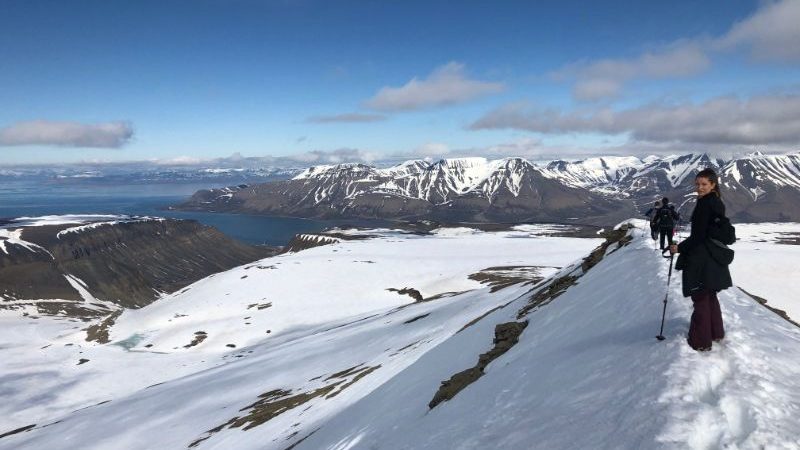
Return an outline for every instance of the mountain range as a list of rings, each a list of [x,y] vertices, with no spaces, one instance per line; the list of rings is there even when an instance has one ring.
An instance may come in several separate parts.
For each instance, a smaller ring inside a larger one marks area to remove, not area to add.
[[[693,184],[694,175],[705,167],[714,168],[718,173],[729,215],[736,221],[800,221],[800,153],[773,156],[754,153],[744,157],[726,160],[699,154],[659,157],[599,157],[576,161],[559,160],[537,163],[519,157],[490,160],[481,157],[444,159],[434,162],[414,159],[385,169],[356,163],[310,167],[288,180],[199,191],[176,209],[235,212],[320,218],[371,217],[391,219],[429,219],[447,222],[519,222],[546,221],[588,223],[611,223],[644,211],[653,201],[666,196],[685,214],[692,210],[685,206],[694,201]]]

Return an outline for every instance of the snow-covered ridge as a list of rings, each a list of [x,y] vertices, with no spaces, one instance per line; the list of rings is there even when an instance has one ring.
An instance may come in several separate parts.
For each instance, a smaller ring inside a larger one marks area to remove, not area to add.
[[[66,215],[49,215],[33,217],[21,217],[14,219],[3,227],[19,227],[42,226],[54,225],[75,224],[84,224],[94,222],[104,221],[123,220],[130,216],[116,215],[103,215],[99,214],[77,215]]]
[[[694,353],[684,342],[692,305],[680,296],[680,277],[674,273],[667,289],[668,262],[655,252],[645,230],[635,229],[629,244],[609,246],[594,267],[584,266],[582,257],[599,241],[529,236],[537,227],[521,230],[495,233],[462,230],[431,236],[379,233],[374,239],[349,241],[259,261],[204,279],[158,303],[122,315],[109,327],[113,342],[106,345],[86,344],[83,332],[44,322],[35,334],[17,325],[0,328],[15,345],[0,346],[0,357],[13,362],[8,395],[0,410],[11,422],[0,432],[17,431],[0,440],[0,449],[57,448],[76,441],[83,448],[222,448],[261,449],[480,448],[526,449],[619,448],[796,448],[799,443],[800,381],[796,376],[800,354],[800,331],[734,287],[720,294],[728,336],[708,354]],[[498,324],[528,321],[516,344],[484,368],[482,377],[431,410],[428,403],[443,381],[472,366],[493,344]],[[538,284],[518,282],[496,292],[466,276],[479,269],[543,266],[545,279]],[[664,292],[669,296],[664,342],[656,341]],[[417,288],[427,301],[417,302],[388,288]],[[544,292],[550,301],[531,309],[524,308]],[[41,404],[41,388],[53,394],[46,406]],[[37,376],[45,368],[59,376]],[[557,280],[571,281],[553,289]]]
[[[154,221],[157,222],[161,222],[167,219],[159,217],[139,216],[120,216],[119,220],[107,221],[102,221],[94,222],[83,225],[68,228],[58,232],[56,236],[59,240],[63,236],[72,233],[78,233],[103,226],[111,226],[122,223],[150,222]]]
[[[50,226],[76,224],[77,226],[67,228],[58,232],[57,237],[60,239],[63,235],[80,232],[106,225],[113,225],[121,223],[129,223],[155,221],[164,221],[165,219],[160,217],[142,216],[88,214],[90,215],[50,215],[34,217],[21,217],[10,220],[8,223],[0,226],[0,233],[5,232],[7,240],[13,231],[8,231],[13,228],[18,232],[15,236],[19,239],[19,235],[22,231],[21,228],[28,227]]]
[[[756,201],[764,192],[763,183],[768,182],[778,187],[788,187],[800,189],[800,154],[776,155],[769,155],[755,154],[743,159],[730,161],[722,169],[721,174],[723,179],[727,179],[732,189],[742,188],[750,192]]]
[[[561,160],[550,162],[541,166],[542,174],[546,177],[560,180],[568,185],[585,188],[596,186],[615,185],[631,171],[640,169],[645,166],[645,162],[635,157],[597,157],[579,161],[570,162]]]
[[[533,164],[521,158],[507,158],[491,161],[481,157],[444,159],[431,163],[420,160],[408,161],[396,166],[380,169],[360,164],[347,164],[316,166],[310,168],[295,177],[292,181],[303,181],[314,186],[310,195],[316,204],[325,201],[337,193],[344,192],[347,199],[366,193],[386,194],[423,200],[438,204],[444,203],[456,196],[471,192],[490,198],[503,186],[514,196],[518,196],[521,188],[521,180],[528,171],[537,170]]]
[[[375,168],[359,163],[343,163],[343,164],[311,166],[292,178],[292,180],[300,180],[318,177],[324,177],[335,176],[344,171],[346,171],[356,176],[368,176],[377,172]]]

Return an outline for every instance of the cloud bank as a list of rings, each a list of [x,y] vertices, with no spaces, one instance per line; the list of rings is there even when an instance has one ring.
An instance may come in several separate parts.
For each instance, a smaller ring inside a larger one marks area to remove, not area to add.
[[[671,105],[655,104],[619,111],[607,108],[584,112],[565,113],[555,110],[534,110],[519,104],[507,105],[489,112],[470,126],[472,130],[491,129],[516,129],[550,134],[561,133],[574,133],[629,134],[634,141],[669,143],[757,145],[776,144],[800,144],[800,95],[759,95],[745,100],[732,96],[718,97],[699,104],[685,104]]]
[[[766,61],[795,62],[800,61],[800,1],[794,0],[787,0],[780,2],[770,3],[745,20],[734,25],[726,34],[719,38],[712,44],[712,48],[719,50],[729,50],[741,47],[748,48],[753,59]]]
[[[427,78],[422,80],[414,78],[401,87],[384,87],[373,97],[365,102],[365,106],[374,110],[387,111],[408,111],[463,103],[478,97],[503,91],[506,87],[501,83],[488,82],[469,79],[465,74],[464,65],[456,62],[451,62],[434,70]]]
[[[690,43],[684,43],[659,52],[646,53],[634,59],[606,59],[588,63],[578,63],[567,66],[550,75],[557,80],[561,79],[576,78],[572,96],[582,101],[592,101],[604,98],[618,96],[625,82],[637,78],[671,78],[692,76],[703,72],[709,68],[711,64],[709,59],[706,55],[697,45]]]
[[[753,61],[798,62],[800,58],[800,0],[786,0],[777,2],[768,2],[751,16],[734,25],[723,35],[715,37],[698,37],[677,41],[657,51],[647,52],[637,57],[631,58],[606,59],[573,63],[551,73],[551,77],[559,81],[574,81],[573,96],[578,101],[595,101],[618,96],[626,82],[636,79],[656,79],[688,77],[707,71],[711,65],[710,56],[716,52],[729,52],[747,48]]]
[[[130,123],[124,122],[113,122],[94,124],[84,124],[73,122],[66,122],[41,120],[37,121],[20,122],[0,129],[0,146],[16,146],[35,145],[69,147],[119,148],[126,144],[133,136],[133,129]]]

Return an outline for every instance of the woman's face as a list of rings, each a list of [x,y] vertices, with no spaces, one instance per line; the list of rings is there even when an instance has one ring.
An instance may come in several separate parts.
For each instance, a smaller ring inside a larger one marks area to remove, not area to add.
[[[697,177],[695,180],[696,191],[699,197],[702,197],[713,191],[716,186],[716,184],[712,182],[708,179],[703,177]]]

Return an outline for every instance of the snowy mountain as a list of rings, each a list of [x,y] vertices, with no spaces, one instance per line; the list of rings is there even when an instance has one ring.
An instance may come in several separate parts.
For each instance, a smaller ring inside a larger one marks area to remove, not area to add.
[[[482,232],[466,228],[440,229],[426,236],[389,230],[338,230],[342,238],[323,246],[260,260],[204,279],[158,302],[99,323],[111,343],[87,342],[87,332],[68,320],[19,318],[20,311],[0,311],[0,359],[4,365],[0,449],[256,448],[260,449],[625,448],[798,448],[800,424],[796,419],[800,406],[800,330],[735,287],[720,293],[728,336],[709,353],[695,353],[684,342],[692,305],[680,296],[680,277],[674,274],[667,290],[668,262],[654,251],[643,221],[634,228],[623,227],[596,240],[550,236],[565,227],[519,226],[508,232]],[[798,257],[796,246],[765,240],[765,226],[742,227],[742,252],[766,249],[786,262]],[[664,343],[656,340],[664,293],[669,295]],[[746,283],[750,292],[762,293],[763,279],[736,274],[735,284]],[[783,264],[779,277],[797,279],[797,264]],[[791,284],[774,293],[792,299],[798,289]],[[737,264],[750,264],[737,250]]]
[[[616,157],[594,158],[575,162],[557,161],[546,164],[544,173],[549,177],[570,185],[606,192],[624,197],[640,197],[667,192],[693,183],[693,174],[706,167],[719,168],[721,161],[713,160],[706,154],[690,154],[681,156],[651,157],[643,160],[633,157]]]
[[[421,199],[436,204],[440,204],[468,191],[487,177],[493,168],[485,158],[462,158],[458,159],[444,159],[432,164],[426,164],[421,161],[414,161],[406,163],[399,167],[391,167],[380,172],[390,180],[376,188],[376,191],[411,198]],[[401,170],[407,167],[407,171]]]
[[[316,217],[374,217],[396,219],[428,219],[444,221],[491,222],[550,221],[615,222],[634,213],[632,205],[588,190],[567,185],[544,175],[538,167],[520,157],[491,161],[481,158],[464,158],[439,161],[433,164],[415,161],[384,169],[358,164],[312,167],[288,181],[233,188],[200,191],[178,208]]]
[[[627,176],[644,167],[646,163],[635,157],[600,157],[577,161],[556,160],[545,164],[542,168],[543,175],[549,178],[556,179],[567,185],[590,189],[599,189],[609,192],[619,192],[619,187]]]
[[[705,153],[675,156],[639,158],[631,157],[605,157],[574,161],[554,161],[537,165],[521,158],[490,160],[483,158],[461,158],[440,160],[432,164],[418,160],[387,168],[378,168],[360,164],[346,164],[311,167],[287,181],[198,192],[179,208],[317,217],[376,217],[394,219],[430,219],[444,221],[488,222],[495,221],[569,221],[578,219],[586,223],[613,223],[638,211],[642,212],[656,199],[667,196],[679,204],[692,201],[694,174],[707,167],[719,170],[724,191],[730,186],[730,197],[725,197],[731,215],[738,221],[788,221],[800,219],[800,154],[776,156],[753,155],[728,161],[712,158]]]
[[[800,154],[778,155],[764,155],[756,153],[744,158],[731,161],[721,169],[721,181],[726,189],[726,200],[730,199],[733,215],[743,221],[751,221],[755,218],[768,217],[772,220],[786,221],[797,220],[800,210]]]

